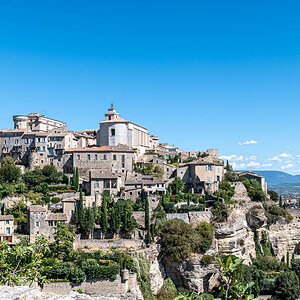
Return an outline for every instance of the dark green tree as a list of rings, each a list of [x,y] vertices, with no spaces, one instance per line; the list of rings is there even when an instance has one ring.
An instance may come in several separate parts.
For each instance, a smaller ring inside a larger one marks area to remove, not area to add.
[[[131,201],[130,200],[126,200],[125,207],[124,224],[124,231],[128,233],[131,233],[134,229],[136,226],[136,222],[134,218],[133,217],[133,206]]]
[[[299,283],[299,279],[294,271],[288,271],[286,272],[280,273],[276,280],[276,289],[278,298],[281,299],[292,300],[297,299],[300,295]]]
[[[146,238],[146,242],[148,245],[151,241],[150,224],[150,217],[149,206],[149,202],[147,193],[143,190],[142,193],[142,199],[144,200],[145,204],[145,222]]]

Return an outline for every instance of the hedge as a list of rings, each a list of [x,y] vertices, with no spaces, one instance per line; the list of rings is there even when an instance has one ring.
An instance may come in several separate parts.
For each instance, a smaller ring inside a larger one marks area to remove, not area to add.
[[[85,272],[87,279],[100,278],[105,278],[116,279],[116,275],[120,273],[120,267],[118,266],[103,266],[93,265],[89,265],[87,266],[83,266],[82,269]]]

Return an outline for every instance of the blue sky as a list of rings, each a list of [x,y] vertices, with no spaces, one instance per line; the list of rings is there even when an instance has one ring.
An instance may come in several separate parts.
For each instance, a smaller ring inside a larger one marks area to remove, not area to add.
[[[0,128],[12,127],[12,115],[39,112],[66,122],[71,130],[81,130],[87,128],[97,128],[111,102],[113,102],[121,116],[147,127],[150,133],[159,135],[161,141],[176,145],[185,150],[193,151],[217,148],[224,159],[229,157],[237,169],[267,169],[282,170],[295,174],[300,172],[299,112],[300,108],[300,40],[300,1],[154,1],[74,1],[4,1],[0,2]]]

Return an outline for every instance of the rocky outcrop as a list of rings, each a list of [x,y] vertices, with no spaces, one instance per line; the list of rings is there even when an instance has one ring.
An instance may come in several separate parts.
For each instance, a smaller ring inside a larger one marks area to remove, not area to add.
[[[232,198],[231,200],[235,201],[239,203],[247,203],[251,202],[251,200],[245,187],[243,183],[241,182],[234,182],[230,184],[235,187],[235,193]]]
[[[175,284],[175,285],[180,286],[202,293],[208,292],[218,285],[219,272],[218,265],[212,264],[206,266],[201,263],[202,256],[198,255],[195,255],[190,258],[185,260],[181,263],[172,262],[166,259],[164,260],[167,277],[171,278]]]
[[[215,233],[217,245],[216,250],[217,252],[221,252],[227,255],[231,254],[241,258],[248,264],[251,256],[255,257],[255,253],[254,234],[253,230],[266,226],[266,218],[264,214],[264,210],[262,204],[258,203],[245,203],[247,204],[240,205],[236,207],[232,210],[227,222],[221,223],[215,225],[216,230]]]
[[[289,252],[291,256],[294,253],[296,258],[300,253],[300,222],[296,222],[286,223],[284,219],[282,219],[273,225],[271,225],[268,231],[267,230],[272,247],[277,258],[281,259],[286,256],[287,252]]]

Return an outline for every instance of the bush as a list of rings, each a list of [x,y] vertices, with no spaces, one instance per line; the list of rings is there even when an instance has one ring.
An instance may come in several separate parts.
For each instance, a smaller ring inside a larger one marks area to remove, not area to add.
[[[81,283],[86,279],[86,275],[85,275],[84,271],[83,271],[79,268],[76,268],[72,269],[69,276],[69,280],[74,283]]]
[[[59,262],[61,263],[56,263],[49,271],[47,275],[48,278],[57,279],[67,279],[69,276],[73,267],[72,263],[66,262]]]
[[[278,221],[280,217],[282,217],[287,221],[285,222],[290,222],[294,219],[293,218],[290,213],[286,210],[275,205],[264,205],[265,213],[267,220],[268,225],[270,225],[274,224]]]
[[[61,201],[61,198],[57,197],[54,197],[51,199],[51,203],[55,203],[53,204],[58,203]]]
[[[296,273],[299,278],[300,274],[300,259],[293,259],[291,262],[291,269]]]
[[[157,299],[160,300],[172,300],[176,297],[177,291],[177,290],[172,280],[168,278],[164,283],[160,290],[159,291],[157,295]]]
[[[286,264],[277,260],[275,257],[269,256],[260,256],[253,260],[253,265],[254,265],[259,269],[266,272],[277,271],[285,270],[286,266]]]
[[[276,282],[277,292],[277,296],[281,299],[289,300],[293,300],[299,297],[300,293],[299,286],[299,279],[294,271],[288,271],[282,273],[277,277]]]
[[[228,207],[228,206],[220,202],[215,202],[214,204],[214,208],[211,210],[214,217],[214,220],[217,222],[225,222],[227,219],[229,214]]]
[[[116,279],[116,275],[120,273],[120,267],[118,266],[105,266],[93,265],[89,265],[87,266],[83,266],[82,269],[86,275],[87,279],[99,278],[103,278]]]
[[[213,260],[213,257],[210,255],[203,255],[201,262],[203,265],[208,265],[212,264]]]

